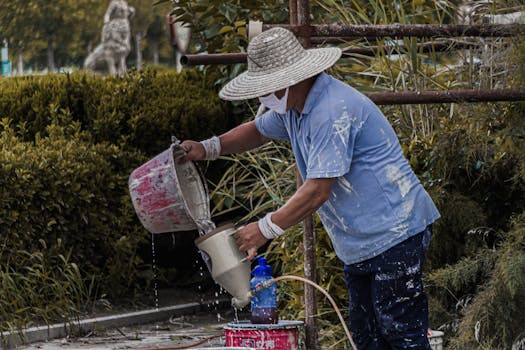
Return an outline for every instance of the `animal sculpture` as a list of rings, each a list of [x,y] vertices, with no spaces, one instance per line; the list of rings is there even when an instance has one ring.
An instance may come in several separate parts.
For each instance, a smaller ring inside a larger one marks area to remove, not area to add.
[[[126,73],[126,58],[131,50],[130,41],[131,34],[130,19],[135,15],[135,9],[128,4],[126,0],[111,0],[104,16],[104,22],[101,42],[95,49],[86,59],[84,65],[85,69],[93,71],[100,71],[105,66],[110,75],[122,75]]]

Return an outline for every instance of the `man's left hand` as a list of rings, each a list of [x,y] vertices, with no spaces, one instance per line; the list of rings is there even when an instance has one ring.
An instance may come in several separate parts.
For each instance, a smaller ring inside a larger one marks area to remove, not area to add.
[[[257,253],[257,249],[266,243],[268,239],[264,237],[259,229],[257,222],[254,222],[238,229],[234,236],[235,240],[241,251],[248,251],[248,259],[251,260],[255,257]]]

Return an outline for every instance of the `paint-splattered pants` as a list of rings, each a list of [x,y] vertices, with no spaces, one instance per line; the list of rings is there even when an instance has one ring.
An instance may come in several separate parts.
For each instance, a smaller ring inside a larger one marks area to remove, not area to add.
[[[424,261],[424,256],[431,234],[430,226],[422,232],[404,241],[383,253],[366,261],[350,265],[345,265],[345,278],[349,294],[350,328],[355,342],[359,350],[414,349],[422,350],[431,349],[427,338],[428,320],[428,308],[427,299],[423,289],[421,269]]]

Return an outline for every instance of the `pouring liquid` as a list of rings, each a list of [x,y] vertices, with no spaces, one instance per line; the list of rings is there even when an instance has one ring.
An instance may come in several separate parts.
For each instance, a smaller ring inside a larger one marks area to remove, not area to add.
[[[202,219],[200,220],[196,220],[195,222],[198,228],[199,235],[202,236],[214,230],[216,227],[215,223],[212,220],[208,219]],[[199,251],[200,254],[207,267],[209,272],[211,273],[211,259],[205,252],[201,251]]]

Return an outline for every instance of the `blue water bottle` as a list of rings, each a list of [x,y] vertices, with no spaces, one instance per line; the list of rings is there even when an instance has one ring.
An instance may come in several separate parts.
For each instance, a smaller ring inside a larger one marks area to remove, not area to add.
[[[253,324],[274,324],[278,323],[278,311],[276,301],[276,284],[274,283],[269,287],[262,290],[254,296],[251,301],[251,315],[250,319]],[[258,258],[258,264],[253,271],[253,276],[250,282],[250,287],[253,291],[259,284],[272,279],[272,269],[267,263],[266,258]]]

